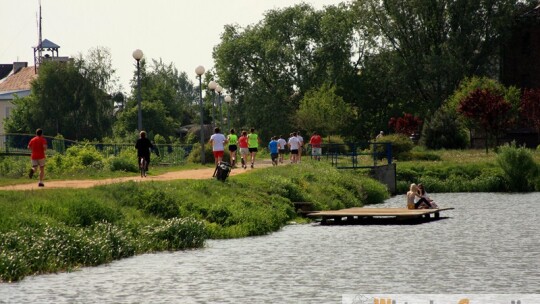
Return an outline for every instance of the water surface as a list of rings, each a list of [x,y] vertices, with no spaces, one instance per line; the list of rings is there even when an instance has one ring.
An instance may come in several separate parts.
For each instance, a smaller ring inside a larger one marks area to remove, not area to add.
[[[0,303],[341,303],[342,294],[387,293],[451,294],[466,293],[540,293],[540,193],[523,194],[462,193],[458,194],[432,194],[441,207],[455,207],[455,210],[444,212],[449,218],[419,225],[335,226],[305,225],[290,225],[271,235],[231,240],[210,240],[204,249],[186,251],[143,255],[92,268],[85,268],[75,272],[29,277],[18,283],[0,285]],[[382,207],[400,207],[404,205],[405,196],[390,198]]]

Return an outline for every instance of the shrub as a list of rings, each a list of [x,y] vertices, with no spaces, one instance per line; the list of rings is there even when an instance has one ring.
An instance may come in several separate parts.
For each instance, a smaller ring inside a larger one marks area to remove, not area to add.
[[[172,218],[172,219],[161,221],[158,226],[154,227],[150,233],[150,235],[154,242],[160,243],[161,250],[178,250],[190,248],[195,248],[203,246],[207,235],[205,225],[201,222],[192,218]]]
[[[188,157],[188,162],[195,163],[201,163],[201,146],[199,142],[198,144],[194,144],[192,149]],[[205,159],[206,163],[213,163],[214,161],[214,157],[212,151],[212,146],[209,144],[205,144]]]
[[[411,139],[405,135],[401,134],[392,134],[383,137],[380,144],[376,145],[376,151],[380,159],[386,157],[386,145],[383,143],[391,143],[392,153],[393,157],[399,160],[403,153],[411,151],[414,145]]]
[[[514,144],[501,146],[497,158],[497,162],[502,169],[509,189],[511,191],[519,191],[517,192],[531,191],[535,189],[535,182],[538,178],[539,174],[539,169],[532,156],[532,153],[524,147],[516,147],[515,142]]]
[[[75,158],[81,164],[86,167],[98,161],[102,161],[103,159],[102,155],[96,150],[95,146],[87,144],[85,145],[75,145],[68,148],[66,152],[66,156]]]
[[[409,152],[404,152],[400,154],[400,156],[399,160],[404,161],[410,161],[414,160],[421,161],[440,161],[441,159],[442,158],[438,155],[434,153],[418,151],[413,151]]]
[[[468,136],[461,123],[456,112],[447,110],[441,107],[434,115],[434,116],[425,123],[422,132],[422,136],[420,140],[420,144],[425,146],[430,149],[465,149],[468,145]]]
[[[118,156],[109,158],[108,162],[110,171],[138,172],[139,169],[137,163],[137,155],[135,149],[131,150],[132,149],[123,149]]]

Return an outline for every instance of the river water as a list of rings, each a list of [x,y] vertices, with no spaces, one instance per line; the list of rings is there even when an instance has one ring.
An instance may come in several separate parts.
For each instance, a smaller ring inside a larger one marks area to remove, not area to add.
[[[18,283],[0,284],[0,303],[340,303],[343,294],[389,293],[400,294],[445,294],[474,293],[507,294],[540,293],[540,193],[520,194],[461,193],[457,194],[432,194],[441,207],[453,207],[457,209],[441,213],[444,219],[418,225],[322,226],[317,224],[289,225],[272,235],[231,240],[209,240],[205,248],[196,250],[142,255],[95,268],[84,268],[75,272],[29,277]],[[404,205],[405,196],[397,196],[376,207],[400,207]]]

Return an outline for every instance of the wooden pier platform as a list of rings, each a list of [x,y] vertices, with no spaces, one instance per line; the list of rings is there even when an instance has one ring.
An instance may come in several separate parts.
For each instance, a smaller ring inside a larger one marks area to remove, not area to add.
[[[348,209],[321,211],[317,211],[307,214],[308,217],[321,219],[321,224],[401,224],[405,224],[410,223],[415,224],[440,219],[440,213],[443,211],[452,210],[455,208],[421,209],[393,208],[348,208]]]

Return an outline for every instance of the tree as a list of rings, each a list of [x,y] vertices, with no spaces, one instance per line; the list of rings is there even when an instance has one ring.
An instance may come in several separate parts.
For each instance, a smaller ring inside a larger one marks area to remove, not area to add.
[[[458,112],[478,123],[485,133],[485,143],[486,153],[488,153],[488,138],[491,134],[496,140],[498,146],[498,138],[500,134],[505,128],[509,126],[512,120],[512,106],[501,94],[497,94],[490,91],[489,90],[477,89],[461,101],[458,108]]]
[[[430,149],[463,149],[467,147],[468,143],[468,138],[467,133],[462,124],[456,111],[450,111],[443,107],[441,107],[431,118],[426,119],[422,131],[422,135],[420,139],[420,143]]]
[[[81,56],[77,59],[67,62],[46,61],[40,66],[37,77],[32,84],[31,96],[15,100],[16,107],[6,123],[6,131],[11,132],[19,132],[32,133],[37,128],[42,128],[45,132],[52,135],[61,134],[66,138],[75,140],[88,139],[99,139],[110,134],[113,116],[113,103],[109,94],[103,90],[107,81],[114,72],[88,64]]]
[[[296,122],[294,116],[305,93],[312,89],[321,87],[326,81],[335,85],[338,93],[345,78],[356,74],[350,62],[353,37],[352,31],[354,20],[345,6],[329,7],[322,11],[317,11],[307,4],[300,4],[286,9],[269,11],[261,22],[244,28],[234,25],[227,25],[221,37],[221,42],[213,51],[219,83],[235,96],[235,105],[230,109],[241,119],[238,123],[245,126],[253,126],[266,129],[261,132],[264,136],[279,133],[288,133]]]
[[[413,135],[418,133],[420,129],[422,124],[422,120],[420,118],[409,113],[404,113],[403,117],[392,117],[389,121],[388,125],[397,133],[403,134],[409,136]]]
[[[180,73],[172,63],[166,64],[161,60],[156,60],[152,59],[150,66],[144,57],[140,62],[141,92],[141,110],[143,121],[143,128],[147,131],[154,134],[158,133],[166,138],[171,138],[176,136],[181,125],[185,125],[191,123],[194,116],[193,101],[197,99],[198,94],[185,72]],[[123,111],[118,115],[118,119],[115,125],[115,136],[122,137],[137,129],[137,89],[138,91],[136,69],[132,81],[132,92],[131,96],[127,101]]]
[[[536,130],[540,137],[540,89],[528,89],[523,92],[521,99],[520,108],[520,114],[524,121],[529,124],[533,126]]]
[[[433,113],[454,90],[464,77],[476,75],[496,75],[497,60],[501,43],[508,35],[516,7],[516,0],[494,0],[486,1],[464,0],[460,1],[448,0],[435,1],[425,0],[406,0],[402,1],[384,0],[353,1],[353,9],[358,19],[358,31],[365,34],[370,44],[369,52],[366,56],[371,57],[386,53],[389,63],[381,73],[394,77],[400,74],[406,85],[398,89],[411,92],[409,97],[398,102],[407,103],[413,100],[414,112],[422,114]]]
[[[353,112],[349,105],[344,102],[342,98],[335,93],[336,87],[326,84],[319,89],[313,89],[307,92],[300,104],[295,116],[297,121],[297,126],[301,129],[306,130],[310,133],[316,131],[321,134],[333,135],[341,131],[351,117]]]

